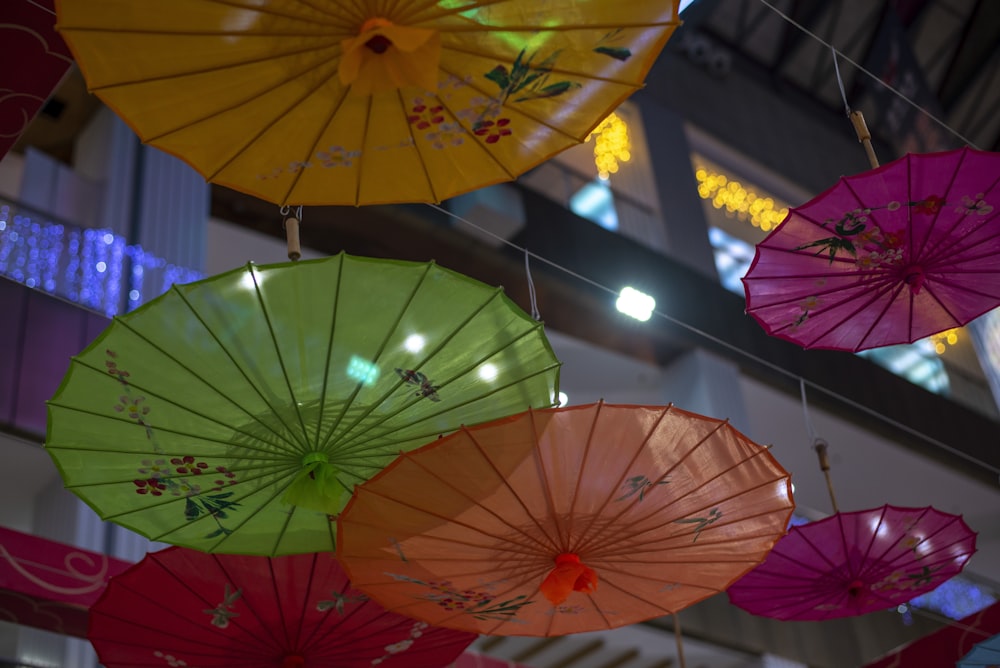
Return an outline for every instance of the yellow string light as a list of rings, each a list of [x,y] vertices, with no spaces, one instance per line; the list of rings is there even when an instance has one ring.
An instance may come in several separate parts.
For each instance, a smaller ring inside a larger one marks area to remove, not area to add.
[[[620,163],[629,161],[631,157],[627,123],[613,112],[588,135],[586,142],[595,137],[594,156],[599,175],[603,179],[607,179],[610,175],[618,172]]]
[[[959,339],[959,328],[954,328],[932,335],[930,339],[938,356],[945,353],[949,345],[953,346],[957,344]]]
[[[698,195],[711,203],[715,209],[725,209],[726,214],[751,223],[765,232],[776,227],[788,214],[788,207],[779,208],[771,197],[762,197],[737,181],[729,179],[726,175],[704,168],[698,168],[695,173],[698,184]]]

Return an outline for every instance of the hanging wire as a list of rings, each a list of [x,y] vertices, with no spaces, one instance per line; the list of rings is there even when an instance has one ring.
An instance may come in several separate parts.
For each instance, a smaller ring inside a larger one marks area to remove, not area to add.
[[[844,106],[845,110],[845,115],[850,116],[851,112],[850,106],[847,100],[844,83],[840,71],[837,56],[837,52],[835,48],[831,46],[830,49],[831,49],[836,78]]]
[[[883,415],[876,410],[806,379],[782,367],[659,310],[655,309],[652,314],[721,347],[740,355],[787,378],[803,383],[813,389],[850,407],[951,454],[995,474],[1000,475],[1000,469],[971,455],[889,417]],[[436,204],[426,204],[431,208],[486,235],[494,238],[506,245],[565,274],[616,297],[618,292],[590,278],[524,248],[482,227],[475,223]]]
[[[525,260],[525,268],[530,301],[531,317],[537,321],[542,320],[537,305],[537,296],[530,269],[529,254],[526,249],[524,254]]]
[[[54,16],[56,15],[56,12],[50,8],[42,5],[34,0],[27,0],[28,4],[32,5]]]
[[[830,48],[847,62],[908,104],[970,147],[979,150],[978,146],[969,139],[950,126],[945,122],[906,96],[897,89],[884,81],[878,76],[838,50],[830,43],[820,37],[779,9],[767,0],[758,0],[786,21],[819,43]]]

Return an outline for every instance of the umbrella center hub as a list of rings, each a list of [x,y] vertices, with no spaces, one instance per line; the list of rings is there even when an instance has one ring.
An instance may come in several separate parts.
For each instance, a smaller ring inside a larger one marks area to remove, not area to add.
[[[392,44],[392,40],[381,34],[376,34],[365,42],[365,46],[373,52],[377,54],[383,54]],[[381,28],[393,25],[391,21],[378,17],[367,19],[362,25],[360,31],[362,35],[368,32]]]
[[[919,265],[910,265],[902,271],[903,281],[910,287],[912,294],[918,294],[922,287],[925,277],[923,267]]]
[[[296,654],[290,654],[283,657],[281,668],[302,668],[305,664],[305,659],[302,655]]]
[[[865,590],[865,586],[863,582],[859,580],[853,580],[848,586],[848,593],[852,598],[856,598]]]
[[[327,454],[322,452],[314,451],[304,455],[301,461],[303,467],[311,469],[309,475],[310,478],[315,479],[314,469],[319,465],[328,464],[329,462],[329,458]]]

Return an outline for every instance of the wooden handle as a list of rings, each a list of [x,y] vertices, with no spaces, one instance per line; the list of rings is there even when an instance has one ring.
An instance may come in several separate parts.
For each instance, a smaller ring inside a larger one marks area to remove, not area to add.
[[[284,224],[286,235],[288,254],[288,258],[293,261],[299,260],[301,256],[301,250],[299,236],[299,221],[295,216],[290,216],[285,219]]]
[[[823,439],[816,439],[814,445],[819,461],[821,470],[824,474],[834,513],[839,512],[832,484],[832,480],[829,472],[830,466],[827,451],[828,445]]]
[[[862,113],[859,111],[851,111],[849,117],[859,140],[863,145],[872,168],[877,168],[880,166],[871,142],[871,135],[868,129]]]

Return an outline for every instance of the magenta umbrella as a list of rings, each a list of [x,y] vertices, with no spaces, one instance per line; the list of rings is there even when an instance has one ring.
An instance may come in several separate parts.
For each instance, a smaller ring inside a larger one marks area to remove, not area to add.
[[[946,580],[959,573],[975,550],[976,535],[959,516],[943,513],[931,508],[906,508],[886,505],[879,508],[853,512],[841,512],[819,521],[791,528],[788,534],[779,540],[764,562],[730,587],[728,591],[731,602],[753,614],[784,620],[813,621],[860,615],[893,607],[934,589]]]
[[[913,341],[962,325],[1000,305],[1000,154],[964,148],[941,153],[911,154],[873,170],[841,179],[835,186],[800,207],[790,209],[788,216],[757,248],[755,258],[744,280],[747,310],[769,334],[806,347],[856,351]]]

